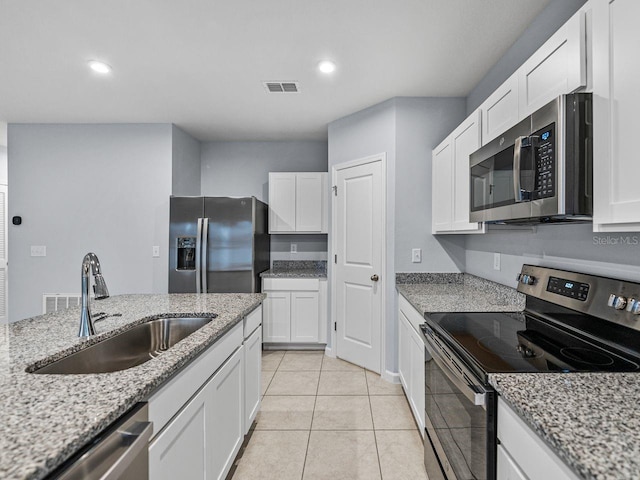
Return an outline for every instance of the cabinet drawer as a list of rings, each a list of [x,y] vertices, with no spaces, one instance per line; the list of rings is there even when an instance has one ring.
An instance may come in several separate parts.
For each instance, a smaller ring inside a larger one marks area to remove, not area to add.
[[[421,314],[401,295],[399,295],[399,307],[413,328],[418,332],[420,332],[419,325],[425,322],[425,320]]]
[[[154,425],[154,434],[158,434],[175,414],[179,411],[206,381],[233,353],[238,348],[243,344],[243,324],[239,323],[232,329],[181,372],[166,384],[149,398],[149,419]]]
[[[319,278],[313,278],[301,279],[293,278],[263,278],[263,290],[266,291],[272,290],[295,291],[319,291]]]
[[[262,304],[254,310],[246,316],[243,323],[244,325],[244,338],[247,339],[262,322]]]
[[[498,438],[502,446],[512,459],[530,480],[579,480],[576,475],[544,442],[503,400],[498,398]]]

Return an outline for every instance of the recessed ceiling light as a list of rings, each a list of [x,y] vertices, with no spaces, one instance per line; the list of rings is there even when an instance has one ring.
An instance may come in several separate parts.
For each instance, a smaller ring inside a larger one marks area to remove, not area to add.
[[[112,67],[106,63],[94,60],[88,62],[90,68],[94,71],[101,74],[107,74],[111,72],[112,71]]]
[[[318,69],[323,73],[329,74],[335,71],[336,67],[335,63],[331,61],[325,60],[326,61],[321,61],[318,65]]]

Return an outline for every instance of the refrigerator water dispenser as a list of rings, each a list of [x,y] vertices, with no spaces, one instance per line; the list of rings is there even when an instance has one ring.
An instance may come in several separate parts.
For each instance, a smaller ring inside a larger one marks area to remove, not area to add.
[[[195,270],[196,266],[195,260],[196,254],[196,237],[177,237],[177,270]]]

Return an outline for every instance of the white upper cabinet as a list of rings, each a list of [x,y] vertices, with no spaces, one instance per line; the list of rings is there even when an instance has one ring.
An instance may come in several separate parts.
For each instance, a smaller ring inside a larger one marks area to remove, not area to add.
[[[433,171],[432,226],[432,233],[484,233],[484,223],[469,223],[469,155],[480,147],[481,131],[481,117],[480,110],[476,110],[442,143],[433,151],[432,166]]]
[[[516,124],[519,120],[518,109],[518,74],[516,72],[493,93],[485,100],[479,108],[482,116],[482,145],[484,145]]]
[[[269,233],[327,233],[327,202],[326,191],[328,174],[324,172],[306,172],[302,173],[284,172],[270,172],[269,177]]]
[[[640,91],[636,83],[640,70],[637,51],[640,44],[640,30],[636,22],[640,15],[640,3],[636,0],[597,0],[593,5],[593,81],[594,103],[593,113],[594,133],[594,204],[593,227],[595,232],[640,231],[640,190],[636,181],[640,175],[640,162],[636,143],[637,127],[637,115],[640,108]]]
[[[523,118],[532,113],[559,95],[572,92],[587,85],[586,28],[585,12],[581,10],[572,17],[541,47],[518,69],[519,117]]]

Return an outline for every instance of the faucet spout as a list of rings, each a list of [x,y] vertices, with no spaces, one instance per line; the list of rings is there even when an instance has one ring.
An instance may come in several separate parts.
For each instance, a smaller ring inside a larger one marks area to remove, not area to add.
[[[107,298],[109,297],[109,293],[101,271],[99,259],[94,253],[91,252],[86,254],[82,261],[81,274],[81,313],[80,326],[78,336],[82,338],[86,338],[96,334],[94,324],[91,312],[89,291],[90,283],[90,271],[95,279],[94,292],[96,300]]]

